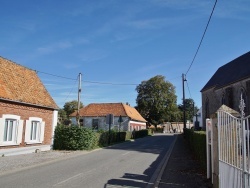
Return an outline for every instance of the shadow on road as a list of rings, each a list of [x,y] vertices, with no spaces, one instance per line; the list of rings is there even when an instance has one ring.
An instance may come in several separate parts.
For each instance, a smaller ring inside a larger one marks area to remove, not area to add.
[[[124,143],[116,145],[106,148],[107,149],[113,149],[124,150],[141,152],[148,153],[158,154],[158,156],[156,160],[142,173],[144,174],[139,174],[125,173],[121,178],[117,179],[111,179],[106,183],[104,187],[106,188],[115,187],[138,187],[142,188],[147,187],[152,187],[157,177],[157,169],[164,158],[169,148],[175,137],[172,135],[154,135],[159,139],[152,139],[152,137],[149,137],[138,139],[131,143]],[[166,137],[168,137],[167,142],[166,141]]]

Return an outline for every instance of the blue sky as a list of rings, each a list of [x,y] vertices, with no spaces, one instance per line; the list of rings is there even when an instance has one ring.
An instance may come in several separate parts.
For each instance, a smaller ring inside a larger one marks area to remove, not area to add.
[[[2,0],[0,8],[0,22],[1,26],[0,35],[0,56],[37,71],[39,76],[58,105],[62,108],[65,102],[77,99],[78,74],[82,72],[82,89],[81,100],[84,104],[104,102],[127,102],[135,107],[137,94],[135,87],[143,81],[157,75],[163,75],[176,87],[177,103],[182,103],[182,73],[186,73],[192,61],[206,26],[215,1],[201,0],[80,0],[71,1],[67,0],[45,0],[41,1],[35,0],[10,0],[6,1]],[[200,91],[217,69],[228,62],[249,51],[250,41],[250,0],[218,0],[215,10],[206,34],[197,56],[187,76],[186,98],[193,98],[197,106],[201,107],[201,95]],[[48,74],[58,75],[53,76]],[[61,77],[71,78],[66,79]]]

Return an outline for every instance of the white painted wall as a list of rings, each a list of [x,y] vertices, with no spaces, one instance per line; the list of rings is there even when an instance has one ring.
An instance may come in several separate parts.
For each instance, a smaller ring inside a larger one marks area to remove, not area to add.
[[[52,120],[52,126],[51,141],[51,148],[52,148],[54,141],[54,132],[56,125],[57,127],[58,117],[58,110],[54,110]]]

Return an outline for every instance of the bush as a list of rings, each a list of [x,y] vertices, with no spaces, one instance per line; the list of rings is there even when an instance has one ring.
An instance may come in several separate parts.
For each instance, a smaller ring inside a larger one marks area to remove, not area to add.
[[[148,136],[148,132],[150,132],[146,129],[143,130],[135,131],[135,140],[137,138],[141,138],[147,136]]]
[[[204,131],[195,131],[192,129],[184,129],[184,136],[190,146],[190,147],[194,154],[196,158],[200,161],[202,166],[205,171],[206,169],[206,132]]]
[[[164,129],[163,128],[155,127],[150,127],[149,129],[151,130],[151,134],[154,133],[163,133]]]
[[[132,132],[119,132],[111,130],[109,136],[109,131],[100,131],[96,132],[91,129],[88,128],[75,126],[57,125],[55,129],[53,148],[53,149],[58,150],[88,150],[93,149],[99,146],[100,147],[108,146],[109,144],[109,138],[110,140],[110,144],[116,143],[119,142],[123,142],[132,138]],[[135,139],[151,135],[151,130],[147,129],[149,130],[143,130],[135,131]]]
[[[122,142],[126,140],[126,132],[118,132],[111,130],[110,133],[110,144],[120,142]],[[99,131],[97,132],[98,142],[98,146],[102,147],[105,146],[109,145],[109,131]]]
[[[97,138],[95,132],[90,129],[76,126],[57,125],[55,129],[54,140],[53,149],[58,150],[87,150],[95,148],[97,145]]]

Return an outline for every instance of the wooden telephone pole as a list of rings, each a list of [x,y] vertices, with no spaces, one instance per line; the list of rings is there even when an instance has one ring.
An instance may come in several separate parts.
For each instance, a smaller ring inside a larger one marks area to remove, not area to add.
[[[79,79],[78,90],[78,101],[77,114],[77,118],[76,116],[77,119],[77,123],[79,127],[80,125],[80,102],[81,88],[81,83],[82,75],[80,72],[78,78]]]
[[[182,80],[183,94],[183,117],[184,129],[186,129],[186,111],[185,113],[186,109],[185,94],[185,91],[184,82],[187,81],[184,74],[182,74]]]

